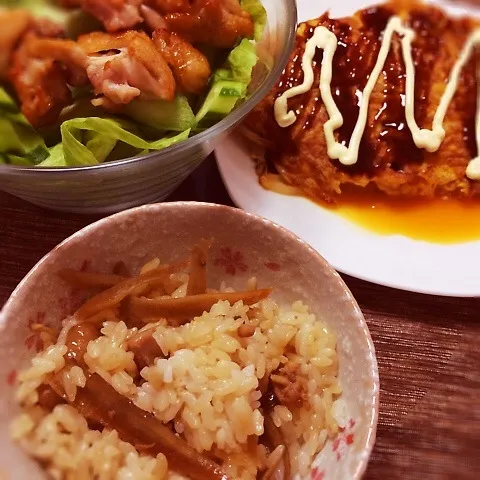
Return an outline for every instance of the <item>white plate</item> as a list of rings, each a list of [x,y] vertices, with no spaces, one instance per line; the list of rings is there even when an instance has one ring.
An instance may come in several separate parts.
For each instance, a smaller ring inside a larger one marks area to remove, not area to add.
[[[235,137],[231,136],[216,149],[217,160],[222,177],[233,201],[241,208],[269,219],[287,228],[308,242],[338,270],[344,273],[379,284],[417,292],[451,296],[480,296],[480,241],[448,245],[435,244],[411,239],[398,235],[379,235],[354,224],[344,218],[309,201],[301,198],[285,196],[263,189],[258,182],[253,163],[245,149]],[[333,16],[350,15],[359,9],[376,2],[365,0],[322,1],[315,0],[297,0],[299,20],[303,21],[320,16],[328,8]],[[464,14],[468,12],[478,15],[480,11],[442,1],[431,1],[444,6],[451,14]]]

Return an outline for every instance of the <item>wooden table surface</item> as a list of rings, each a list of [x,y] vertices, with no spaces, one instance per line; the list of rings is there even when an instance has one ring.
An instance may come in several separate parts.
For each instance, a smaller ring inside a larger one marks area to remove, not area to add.
[[[409,293],[378,286],[348,277],[344,278],[364,312],[376,347],[381,383],[380,413],[376,444],[365,479],[480,479],[480,299],[453,299]],[[40,258],[62,240],[99,217],[54,213],[37,208],[0,192],[0,306],[4,303],[15,286]],[[213,159],[209,158],[168,200],[199,200],[217,203],[232,204],[222,184]]]

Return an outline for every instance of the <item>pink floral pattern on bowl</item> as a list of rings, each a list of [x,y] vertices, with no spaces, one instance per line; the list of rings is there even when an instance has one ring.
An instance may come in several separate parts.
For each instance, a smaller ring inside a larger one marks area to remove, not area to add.
[[[69,238],[40,261],[16,289],[0,314],[0,380],[2,388],[0,398],[0,470],[8,471],[11,479],[37,479],[44,478],[39,466],[29,459],[9,438],[8,424],[17,410],[13,397],[16,372],[22,368],[39,347],[38,337],[29,329],[33,322],[53,326],[77,309],[84,298],[84,293],[70,289],[55,273],[62,268],[87,269],[110,272],[118,261],[124,260],[131,269],[138,268],[155,255],[169,262],[184,258],[187,251],[202,238],[214,238],[208,273],[209,285],[216,286],[224,281],[240,289],[250,277],[256,276],[259,286],[272,286],[277,301],[287,303],[300,299],[309,304],[312,311],[337,332],[340,363],[339,379],[343,389],[344,408],[335,415],[342,429],[336,438],[329,441],[314,461],[311,471],[304,480],[360,479],[365,469],[374,443],[378,411],[379,380],[373,344],[361,311],[339,275],[311,248],[289,232],[263,219],[229,207],[189,202],[145,206],[118,214],[91,225]]]
[[[227,275],[235,276],[237,272],[244,273],[248,271],[248,267],[245,263],[244,258],[244,254],[240,250],[236,250],[230,247],[223,247],[219,249],[219,254],[214,260],[214,265],[219,266],[224,268]]]

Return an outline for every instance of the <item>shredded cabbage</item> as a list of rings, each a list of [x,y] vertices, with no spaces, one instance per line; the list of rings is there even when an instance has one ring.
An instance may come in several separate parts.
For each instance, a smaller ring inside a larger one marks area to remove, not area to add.
[[[229,80],[241,82],[248,86],[252,77],[252,71],[258,60],[258,58],[255,45],[247,39],[243,39],[238,46],[231,51],[223,68],[220,69],[215,72],[215,78],[218,79]]]
[[[163,149],[187,139],[190,133],[190,128],[174,136],[167,136],[158,140],[148,141],[133,133],[136,129],[134,124],[120,119],[91,117],[92,118],[78,118],[65,121],[61,126],[62,143],[50,149],[50,157],[40,164],[40,166],[86,166],[99,164],[106,160],[109,155],[118,143],[124,143],[138,150],[138,155],[147,151],[154,151]]]

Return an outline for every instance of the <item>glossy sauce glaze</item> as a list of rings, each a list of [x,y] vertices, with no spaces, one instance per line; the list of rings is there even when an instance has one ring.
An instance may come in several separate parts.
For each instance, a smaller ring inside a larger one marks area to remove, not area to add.
[[[406,127],[405,102],[404,94],[406,87],[404,64],[401,59],[401,51],[391,48],[384,71],[384,101],[377,120],[381,126],[381,130],[378,143],[384,148],[381,155],[388,159],[388,166],[397,171],[402,171],[406,164],[417,163],[421,162],[423,158],[422,152],[417,148],[411,134]],[[421,125],[425,119],[425,100],[427,96],[430,83],[425,74],[431,67],[425,60],[432,57],[429,52],[424,40],[430,39],[432,35],[424,35],[418,34],[412,49],[412,54],[417,73],[415,96],[416,94],[417,116]],[[387,20],[378,21],[378,15],[374,12],[367,11],[363,18],[365,22],[374,24],[377,30],[385,28]],[[434,25],[422,25],[418,23],[415,29],[420,32],[431,31]],[[434,42],[433,51],[437,51],[438,42]]]
[[[337,214],[354,223],[373,232],[383,235],[400,235],[417,240],[440,244],[454,244],[480,240],[480,200],[463,201],[458,199],[414,200],[406,201],[376,194],[363,195],[346,195],[336,207],[331,207]]]
[[[320,96],[328,116],[323,126],[328,155],[333,160],[338,160],[342,164],[348,166],[356,164],[360,155],[360,144],[364,136],[367,126],[372,99],[382,74],[384,78],[380,83],[388,90],[392,84],[397,87],[404,85],[401,104],[405,109],[406,124],[401,127],[409,129],[416,147],[432,153],[438,151],[445,139],[445,118],[459,87],[460,77],[480,42],[480,28],[474,29],[467,39],[452,68],[434,115],[431,129],[419,127],[415,114],[415,78],[416,70],[413,58],[413,44],[416,34],[415,30],[406,25],[400,16],[392,15],[381,32],[376,31],[377,22],[370,26],[368,22],[370,16],[364,14],[362,22],[367,32],[376,34],[381,41],[377,58],[370,73],[364,77],[367,81],[364,90],[356,90],[357,101],[352,103],[358,105],[358,113],[351,137],[348,142],[336,140],[335,131],[344,125],[344,117],[332,95],[333,77],[337,72],[333,68],[335,55],[340,38],[324,25],[317,26],[306,43],[302,58],[303,82],[286,90],[275,100],[274,109],[275,120],[281,128],[287,128],[297,121],[297,114],[288,108],[288,100],[312,90],[314,77],[313,64],[317,63],[313,58],[317,48],[323,52],[320,74]],[[473,157],[466,170],[466,176],[473,180],[480,180],[480,157]],[[405,72],[404,76],[400,75],[400,69],[396,67],[402,63],[398,60],[391,66],[387,65],[391,50],[401,51]],[[477,104],[475,136],[478,150],[480,150],[480,110]],[[382,111],[388,111],[388,91],[384,90],[384,102],[375,117],[377,121]],[[375,125],[369,125],[371,131],[375,130]],[[396,35],[402,38],[395,43]],[[360,50],[359,60],[364,60]],[[381,131],[379,136],[381,139],[385,132]],[[475,100],[479,96],[476,91]]]
[[[480,239],[480,202],[469,198],[441,200],[395,198],[359,187],[358,193],[334,196],[328,201],[336,204],[325,204],[321,197],[315,201],[363,227],[381,234],[396,234],[437,243],[456,243]],[[298,34],[294,59],[284,73],[276,95],[276,99],[287,89],[300,84],[303,79],[301,60],[306,43],[313,35],[318,25],[323,25],[336,35],[338,42],[332,65],[333,74],[331,84],[332,96],[344,119],[343,125],[335,131],[338,142],[348,145],[358,117],[360,98],[369,76],[377,61],[384,31],[391,17],[397,14],[392,6],[387,5],[363,10],[360,14],[363,26],[359,33],[344,20],[331,19],[326,15],[310,23]],[[402,174],[413,174],[431,155],[416,146],[406,120],[405,108],[406,70],[400,42],[398,37],[387,55],[383,69],[383,91],[373,91],[365,132],[361,140],[357,164],[349,166],[330,159],[335,168],[353,177],[381,175],[386,168]],[[451,19],[438,9],[419,9],[411,10],[403,24],[416,32],[411,47],[411,54],[415,72],[414,102],[416,122],[420,128],[431,128],[435,111],[429,111],[428,104],[438,106],[442,93],[431,80],[433,71],[446,82],[458,58],[445,52],[445,42],[453,41],[460,51],[472,32],[472,24],[467,20]],[[270,137],[277,147],[267,150],[266,173],[259,181],[264,187],[289,195],[302,195],[300,190],[281,181],[278,172],[283,173],[283,162],[278,160],[284,152],[293,155],[302,138],[311,128],[314,120],[327,120],[319,90],[320,75],[323,52],[317,49],[313,64],[315,76],[312,89],[302,95],[289,99],[288,105],[297,115],[297,122],[289,128],[289,134],[269,121],[266,126]],[[457,90],[451,103],[463,126],[464,147],[471,159],[478,155],[475,123],[477,83],[476,72],[479,54],[476,50],[464,66],[458,78]]]
[[[337,51],[332,67],[333,74],[331,88],[334,99],[343,117],[343,125],[337,130],[339,142],[343,145],[347,146],[352,135],[357,121],[359,109],[359,98],[367,83],[369,73],[373,68],[380,46],[379,37],[391,13],[382,8],[377,8],[375,14],[377,26],[364,32],[359,38],[353,38],[350,30],[340,23],[333,21],[330,30],[337,35],[338,41]],[[360,142],[358,160],[354,165],[346,166],[338,162],[336,166],[348,173],[357,171],[373,173],[377,166],[373,160],[380,157],[376,154],[377,146],[369,140],[368,136],[364,135]],[[367,118],[367,128],[372,128],[372,125]]]
[[[325,15],[312,25],[307,25],[298,33],[292,62],[283,73],[278,86],[280,93],[298,85],[303,81],[302,56],[307,42],[313,35],[318,24],[324,25],[337,36],[338,42],[332,65],[333,74],[331,84],[332,96],[343,117],[343,125],[336,130],[338,141],[347,146],[357,122],[361,94],[376,63],[381,44],[381,36],[394,12],[389,6],[380,6],[367,9],[362,12],[362,21],[365,27],[359,37],[353,37],[352,28],[344,21],[332,19]],[[395,170],[402,170],[406,164],[417,163],[423,160],[422,152],[416,147],[410,131],[406,128],[405,105],[405,69],[400,49],[392,48],[388,54],[382,73],[385,81],[382,101],[376,114],[369,114],[366,128],[377,132],[376,136],[364,135],[360,143],[357,163],[347,166],[335,161],[336,167],[348,174],[375,174],[386,167],[391,167]],[[433,16],[427,16],[420,12],[411,12],[410,21],[417,34],[412,46],[412,54],[416,70],[415,89],[416,114],[420,125],[425,121],[426,99],[429,95],[431,70],[436,61],[439,50],[438,39],[449,24],[436,10]],[[274,139],[279,151],[294,154],[296,149],[295,139],[305,134],[312,126],[314,120],[323,105],[318,88],[323,54],[322,50],[316,50],[313,64],[314,76],[313,87],[302,95],[289,99],[288,106],[298,117],[297,124],[290,127],[289,135],[282,134],[276,125],[268,125],[269,137]],[[462,77],[469,77],[472,82],[472,64]],[[465,135],[476,128],[470,121]],[[274,153],[270,150],[267,154],[267,163],[273,164],[270,158]],[[473,144],[476,152],[475,138]]]
[[[363,228],[381,235],[398,235],[417,240],[440,244],[454,244],[480,240],[480,199],[463,200],[454,198],[425,200],[421,199],[410,200],[402,198],[394,198],[373,190],[361,191],[353,189],[341,195],[335,205],[309,199],[321,207],[329,210],[351,222]],[[279,174],[265,174],[260,179],[260,184],[266,189],[290,196],[303,196],[300,190],[285,184]]]

